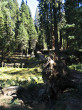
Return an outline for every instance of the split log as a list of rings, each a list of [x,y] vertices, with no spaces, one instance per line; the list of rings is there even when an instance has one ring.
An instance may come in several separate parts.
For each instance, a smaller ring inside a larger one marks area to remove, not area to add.
[[[55,98],[58,94],[59,93],[66,89],[67,88],[77,88],[81,87],[82,83],[82,72],[74,71],[76,70],[71,70],[68,68],[67,67],[61,60],[62,59],[59,59],[54,53],[54,57],[53,59],[50,57],[48,57],[47,62],[44,64],[42,74],[43,79],[47,87],[47,91],[51,94],[51,97],[55,96]]]

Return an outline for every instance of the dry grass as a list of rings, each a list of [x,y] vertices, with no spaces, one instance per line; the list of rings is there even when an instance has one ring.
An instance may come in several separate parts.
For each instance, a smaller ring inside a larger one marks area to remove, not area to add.
[[[41,71],[40,67],[32,68],[11,68],[3,67],[5,68],[0,68],[0,86],[4,87],[14,85],[18,85],[19,84],[25,86],[23,85],[27,85],[28,82],[34,81],[38,83],[42,83],[43,81],[42,80]]]

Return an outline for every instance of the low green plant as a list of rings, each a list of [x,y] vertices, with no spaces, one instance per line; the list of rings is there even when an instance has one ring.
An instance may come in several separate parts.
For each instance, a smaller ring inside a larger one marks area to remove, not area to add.
[[[71,69],[73,69],[78,71],[82,71],[82,64],[78,63],[80,64],[75,65],[77,64],[73,64],[68,67]]]
[[[41,71],[40,67],[37,67],[33,68],[35,67],[29,68],[11,68],[3,67],[5,68],[0,68],[0,85],[2,88],[10,86],[21,86],[25,87],[26,86],[31,82],[32,83],[36,83],[34,82],[39,83],[43,83],[43,81],[41,75]],[[38,71],[38,72],[34,70],[37,69]]]

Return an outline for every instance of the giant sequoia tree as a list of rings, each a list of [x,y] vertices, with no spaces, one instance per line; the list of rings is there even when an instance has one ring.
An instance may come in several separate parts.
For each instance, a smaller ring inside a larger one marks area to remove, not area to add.
[[[45,43],[47,43],[47,47],[49,48],[53,48],[54,50],[54,47],[57,51],[57,49],[63,47],[65,49],[73,49],[78,50],[82,48],[81,42],[82,42],[81,36],[81,31],[82,25],[81,21],[82,21],[81,17],[82,13],[82,2],[79,0],[65,0],[63,4],[63,0],[38,0],[39,2],[39,22],[40,26],[39,27],[41,31],[40,37],[38,38],[43,39],[45,39]],[[40,40],[39,40],[40,42],[42,41]],[[43,42],[42,44],[44,44]],[[45,31],[42,31],[43,30]],[[44,45],[43,46],[44,48]]]
[[[81,28],[77,28],[81,26],[81,17],[76,15],[81,15],[81,6],[78,5],[82,5],[78,2],[74,0],[66,0],[65,4],[65,8],[64,10],[64,6],[61,0],[39,0],[39,5],[40,23],[40,27],[41,29],[45,29],[45,37],[46,41],[50,47],[50,41],[52,45],[53,45],[51,41],[53,37],[54,39],[54,41],[55,53],[49,55],[51,56],[46,60],[45,58],[41,60],[47,61],[44,66],[43,69],[42,73],[43,79],[48,88],[47,87],[49,93],[48,94],[52,99],[54,96],[56,97],[58,93],[59,93],[67,88],[77,88],[81,87],[82,83],[82,72],[79,72],[68,69],[66,64],[64,64],[59,55],[59,47],[58,36],[58,31],[60,31],[59,33],[61,34],[61,32],[62,32],[66,40],[67,46],[66,48],[68,48],[72,46],[75,48],[77,48],[78,44],[78,42],[80,43],[79,45],[81,49],[81,44],[78,39],[82,40],[81,39],[81,35],[78,35],[78,31],[76,34],[75,29],[76,31],[79,30],[79,33]],[[74,40],[71,45],[71,42],[72,37],[74,37]],[[60,36],[61,41],[62,39],[60,34]],[[68,42],[69,38],[71,38],[70,41],[69,40]],[[75,47],[72,45],[75,44]],[[77,40],[79,41],[74,41]],[[77,27],[76,25],[77,23]],[[70,42],[70,46],[69,44]],[[51,33],[53,34],[50,34]],[[61,44],[62,46],[62,43]]]
[[[45,0],[47,1],[43,0],[39,0],[39,14],[40,28],[41,30],[45,30],[43,32],[45,37],[44,37],[46,42],[47,42],[48,49],[52,49],[51,48],[56,50],[57,52],[59,47],[58,43],[59,45],[60,41],[62,46],[62,37],[60,36],[61,34],[60,32],[63,26],[62,27],[62,22],[60,22],[64,20],[62,20],[63,16],[62,18],[63,14],[62,15],[63,11],[63,5],[62,0],[56,0],[58,1],[52,0]],[[59,35],[58,33],[59,31]],[[59,38],[59,42],[58,40]]]

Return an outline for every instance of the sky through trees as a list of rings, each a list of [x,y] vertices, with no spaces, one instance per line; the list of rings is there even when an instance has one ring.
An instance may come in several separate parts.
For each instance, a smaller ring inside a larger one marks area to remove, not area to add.
[[[36,17],[35,16],[35,12],[38,5],[38,1],[36,0],[27,0],[27,3],[30,8],[32,14],[32,18]],[[21,1],[23,0],[17,0],[19,4],[19,7],[21,5]],[[23,1],[26,2],[26,0]]]

